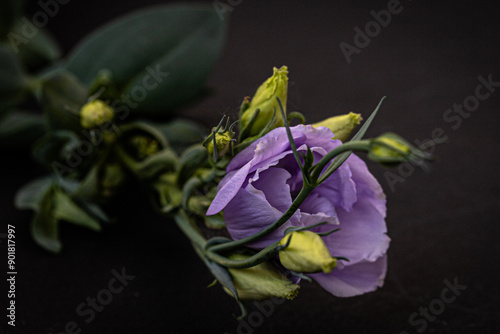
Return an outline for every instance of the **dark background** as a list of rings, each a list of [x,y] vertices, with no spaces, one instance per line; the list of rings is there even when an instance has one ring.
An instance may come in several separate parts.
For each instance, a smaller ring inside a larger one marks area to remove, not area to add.
[[[16,225],[18,275],[16,284],[17,326],[11,333],[61,333],[68,322],[76,321],[84,333],[239,333],[385,333],[416,332],[422,327],[409,324],[410,315],[440,298],[446,279],[468,287],[432,321],[428,321],[424,333],[499,333],[500,228],[499,223],[499,151],[498,136],[500,86],[455,130],[443,120],[444,111],[474,94],[480,75],[500,82],[499,5],[494,1],[400,1],[403,9],[359,54],[353,54],[349,65],[338,46],[342,41],[353,45],[354,29],[374,20],[369,11],[386,9],[388,1],[269,1],[244,0],[233,9],[226,49],[208,82],[215,94],[182,112],[209,125],[215,125],[223,113],[233,113],[245,95],[252,95],[257,86],[272,73],[272,66],[288,65],[289,69],[289,110],[300,110],[312,122],[337,114],[353,111],[368,116],[383,95],[389,96],[368,134],[373,136],[392,129],[411,141],[429,139],[436,128],[442,129],[449,140],[435,149],[437,159],[428,175],[418,168],[391,190],[384,169],[371,163],[370,168],[380,181],[388,196],[388,228],[392,241],[389,251],[389,266],[385,286],[373,293],[348,299],[335,298],[313,283],[304,283],[296,300],[279,305],[261,323],[254,304],[248,304],[254,326],[240,329],[230,314],[239,312],[237,304],[218,287],[205,288],[213,279],[173,222],[159,217],[150,210],[143,196],[131,194],[132,200],[123,204],[122,221],[98,234],[64,224],[62,229],[63,253],[58,256],[50,255],[34,244],[29,235],[30,212],[19,212],[13,206],[13,196],[18,188],[43,172],[25,156],[3,157],[1,165],[0,210],[3,223]],[[68,51],[87,33],[109,20],[132,10],[163,1],[73,1],[61,7],[48,26]],[[113,271],[123,268],[136,278],[87,325],[75,312],[78,305],[107,287]],[[5,300],[4,275],[2,279],[1,301]],[[8,326],[2,313],[0,331]],[[29,13],[40,10],[34,1]],[[3,241],[2,262],[7,259]]]

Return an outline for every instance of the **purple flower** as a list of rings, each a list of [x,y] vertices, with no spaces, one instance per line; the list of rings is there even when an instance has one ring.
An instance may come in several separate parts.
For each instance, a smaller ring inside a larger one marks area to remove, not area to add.
[[[368,170],[364,162],[352,153],[344,164],[328,179],[314,190],[290,219],[281,227],[267,236],[249,245],[254,248],[261,249],[283,238],[285,228],[292,226],[307,226],[321,222],[328,222],[312,230],[316,232],[323,232],[338,228],[342,229],[323,238],[332,256],[341,256],[347,258],[350,262],[339,260],[336,267],[329,274],[317,273],[311,275],[321,286],[338,297],[348,297],[365,293],[382,286],[387,267],[386,254],[390,240],[386,233],[385,215],[386,211],[385,196],[380,185]],[[270,132],[234,157],[227,168],[227,174],[221,182],[217,194],[206,215],[211,215],[223,211],[227,227],[232,237],[236,240],[252,235],[276,221],[290,206],[302,187],[302,175],[291,150],[285,128],[281,127]],[[308,146],[314,154],[316,163],[328,152],[342,143],[338,140],[332,140],[333,133],[325,127],[318,127],[299,125],[290,129],[299,152],[305,152]]]

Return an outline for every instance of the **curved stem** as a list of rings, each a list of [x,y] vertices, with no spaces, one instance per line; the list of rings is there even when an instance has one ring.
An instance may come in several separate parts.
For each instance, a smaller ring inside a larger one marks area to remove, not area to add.
[[[228,268],[237,268],[242,269],[251,267],[255,266],[272,258],[276,256],[279,251],[279,247],[280,241],[278,241],[263,249],[257,253],[243,260],[233,260],[226,257],[220,255],[210,250],[205,251],[207,258],[215,262]]]
[[[335,148],[326,154],[314,168],[314,170],[311,176],[311,182],[316,185],[318,185],[328,178],[347,158],[351,154],[353,150],[358,150],[365,151],[369,149],[370,141],[368,140],[363,140],[359,141],[351,141],[341,145]],[[336,157],[343,153],[347,153],[345,157],[346,158],[342,157],[343,161],[340,162],[340,164],[335,164],[336,168],[328,168],[322,176],[321,174],[326,165],[332,161]],[[319,180],[321,182],[316,182]]]
[[[206,239],[202,235],[187,215],[185,211],[181,210],[175,215],[175,220],[177,224],[182,231],[190,240],[194,245],[199,255],[227,268],[248,268],[257,265],[274,257],[278,253],[280,240],[267,247],[255,254],[243,260],[233,260],[221,255],[215,253],[209,250],[205,250]]]
[[[245,244],[252,242],[265,236],[273,232],[280,227],[293,216],[293,215],[307,197],[312,191],[316,187],[314,187],[305,183],[300,192],[293,202],[289,209],[275,222],[264,229],[248,237],[231,242],[215,245],[209,248],[210,252],[215,252],[230,251],[235,249]]]
[[[178,226],[186,236],[190,239],[192,243],[200,249],[204,249],[204,245],[206,244],[206,240],[199,231],[197,227],[195,227],[187,215],[184,210],[179,210],[179,213],[175,214],[174,218]]]

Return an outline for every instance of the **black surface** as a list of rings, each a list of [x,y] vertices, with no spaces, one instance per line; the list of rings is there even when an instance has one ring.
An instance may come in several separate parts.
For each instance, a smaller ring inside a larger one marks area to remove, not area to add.
[[[311,123],[336,114],[353,111],[368,115],[383,95],[389,96],[368,134],[376,135],[389,130],[398,132],[411,141],[430,138],[435,128],[441,128],[449,140],[436,149],[437,161],[428,175],[418,168],[392,191],[381,167],[370,163],[370,168],[383,185],[388,197],[388,228],[392,241],[389,253],[389,269],[384,287],[373,293],[349,299],[334,298],[315,284],[303,284],[297,300],[278,305],[261,322],[254,305],[248,304],[254,326],[243,329],[230,315],[239,311],[237,305],[219,287],[205,288],[213,279],[176,226],[150,211],[141,193],[130,193],[130,200],[120,204],[122,220],[99,234],[65,225],[61,231],[65,249],[60,256],[50,255],[35,245],[29,235],[30,212],[15,211],[12,202],[16,189],[42,172],[28,158],[3,156],[1,166],[0,209],[4,226],[0,233],[6,233],[5,224],[14,224],[16,228],[18,270],[16,290],[17,320],[15,329],[8,327],[9,333],[61,333],[69,321],[76,321],[83,333],[399,333],[403,331],[433,333],[499,333],[500,230],[499,223],[499,87],[455,129],[442,118],[447,110],[475,93],[479,75],[500,82],[498,5],[493,1],[400,1],[403,9],[360,53],[352,55],[352,62],[348,64],[339,47],[342,41],[352,45],[356,26],[363,27],[374,18],[369,13],[387,8],[388,1],[259,1],[243,0],[233,11],[227,48],[209,81],[216,94],[184,111],[207,124],[216,124],[223,113],[235,111],[243,96],[251,95],[259,84],[270,75],[273,66],[289,65],[289,110],[301,110]],[[107,20],[130,10],[161,1],[88,1],[69,1],[49,23],[49,27],[68,50],[86,33]],[[114,269],[124,268],[135,277],[88,325],[76,312],[78,305],[107,287]],[[421,307],[436,306],[447,281],[455,280],[466,289],[424,328],[409,324],[409,317]],[[6,299],[5,277],[1,276],[1,301]],[[6,261],[6,248],[2,241],[1,262]],[[7,326],[3,310],[0,331]],[[34,13],[38,7],[34,3],[29,9]]]

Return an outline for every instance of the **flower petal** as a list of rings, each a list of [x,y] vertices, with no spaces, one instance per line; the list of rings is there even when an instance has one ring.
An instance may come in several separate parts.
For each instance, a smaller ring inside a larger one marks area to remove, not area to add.
[[[373,291],[383,286],[387,268],[387,256],[385,255],[376,260],[375,262],[364,261],[352,266],[347,266],[341,269],[336,267],[331,273],[327,274],[323,273],[313,274],[309,275],[320,284],[325,289],[337,297],[351,297]]]
[[[267,227],[282,216],[282,212],[270,205],[262,191],[258,190],[253,187],[247,189],[240,189],[232,201],[228,204],[224,210],[224,218],[226,222],[228,230],[234,240],[242,239],[258,232]],[[293,221],[295,226],[298,222],[298,218],[296,214],[286,223],[278,229],[267,236],[248,246],[256,248],[263,248],[274,242],[278,241],[283,237],[285,229],[292,225]]]
[[[338,227],[342,229],[324,238],[330,252],[334,256],[340,256],[348,258],[350,262],[346,263],[346,267],[365,261],[374,261],[385,253],[389,247],[390,239],[385,233],[387,232],[384,218],[368,198],[361,198],[354,206],[352,212],[347,212],[339,208],[337,212],[340,223]]]

